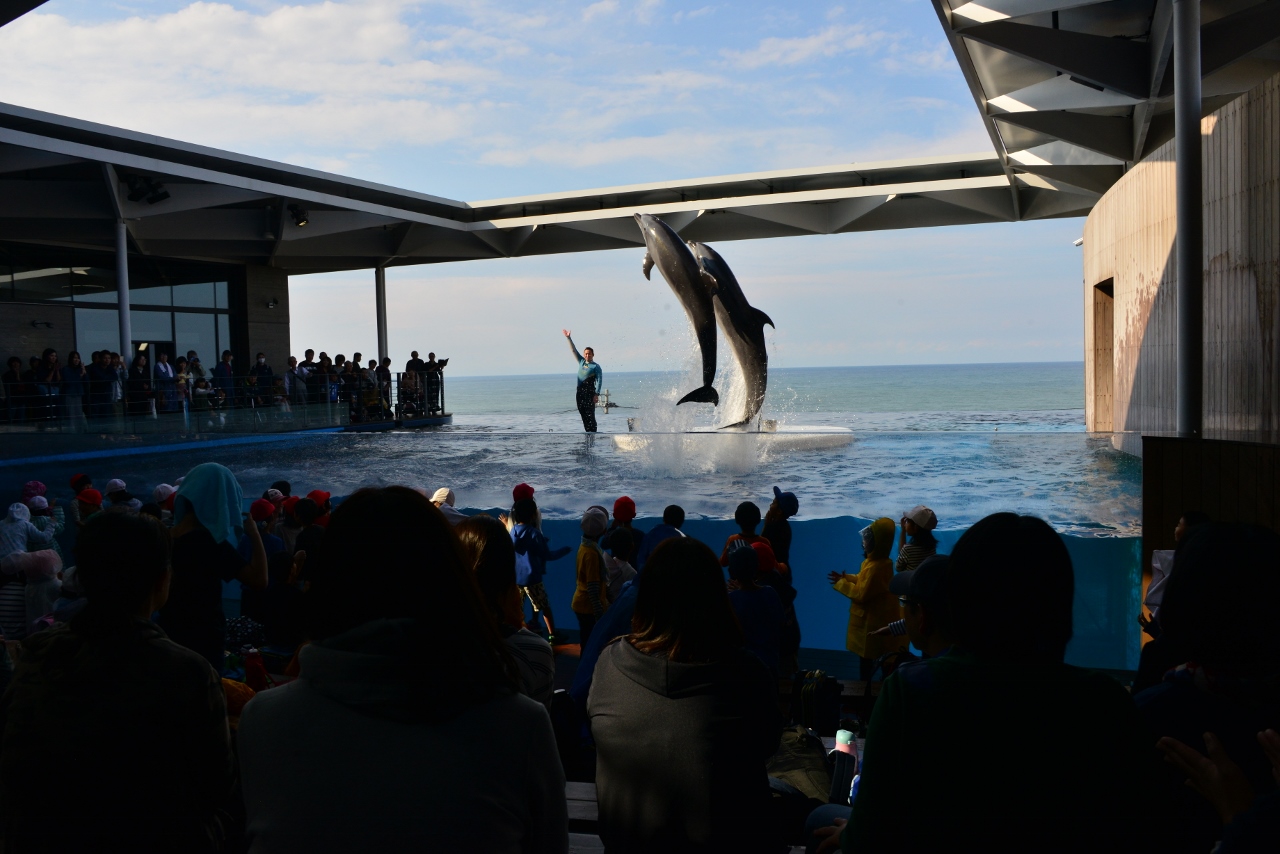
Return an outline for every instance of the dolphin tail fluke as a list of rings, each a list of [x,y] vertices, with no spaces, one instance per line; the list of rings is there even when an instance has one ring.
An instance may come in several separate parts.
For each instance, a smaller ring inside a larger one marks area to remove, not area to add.
[[[776,326],[769,316],[764,312],[758,309],[753,309],[755,318],[762,326],[766,324],[776,329]]]
[[[744,420],[734,423],[721,426],[716,428],[717,431],[729,430],[733,429],[746,427],[750,425],[752,419],[744,419]]]
[[[710,403],[714,406],[718,406],[719,400],[718,392],[710,385],[698,388],[686,395],[677,402],[677,405],[691,402],[700,403]]]

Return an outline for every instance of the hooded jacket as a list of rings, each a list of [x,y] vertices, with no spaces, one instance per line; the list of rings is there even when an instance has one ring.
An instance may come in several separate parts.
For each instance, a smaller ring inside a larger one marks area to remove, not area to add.
[[[782,732],[774,679],[755,656],[741,649],[714,663],[671,662],[665,655],[650,655],[635,649],[624,637],[605,646],[596,666],[588,700],[591,729],[597,748],[597,791],[600,836],[609,852],[650,851],[677,852],[721,850],[739,852],[774,851],[778,848],[769,831],[771,797],[765,763],[777,749]]]
[[[435,723],[413,713],[404,651],[412,620],[379,618],[300,650],[300,677],[294,682],[259,694],[242,710],[238,740],[250,852],[455,851],[514,852],[564,852],[568,844],[564,777],[548,713],[541,704],[523,695],[510,694],[470,707],[455,718]]]
[[[876,630],[900,618],[901,610],[896,597],[889,592],[889,584],[893,576],[893,564],[889,557],[895,533],[895,526],[892,520],[882,517],[871,524],[874,547],[863,561],[858,573],[853,575],[845,574],[833,587],[851,600],[846,646],[848,650],[864,658],[875,659],[889,652],[907,648],[906,637],[869,637],[868,632]]]

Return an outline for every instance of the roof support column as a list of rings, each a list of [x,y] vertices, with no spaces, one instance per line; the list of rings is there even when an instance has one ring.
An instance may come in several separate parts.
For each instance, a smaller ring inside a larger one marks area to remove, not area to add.
[[[131,366],[133,358],[132,344],[130,298],[129,289],[128,254],[128,231],[124,220],[118,220],[116,226],[116,270],[119,332],[121,357],[126,368]]]
[[[1174,34],[1176,194],[1177,358],[1176,430],[1180,436],[1201,437],[1203,422],[1203,194],[1201,119],[1202,109],[1200,25],[1200,0],[1173,0]]]
[[[375,269],[375,294],[377,333],[377,342],[379,358],[379,363],[389,356],[386,299],[385,267],[378,265]]]

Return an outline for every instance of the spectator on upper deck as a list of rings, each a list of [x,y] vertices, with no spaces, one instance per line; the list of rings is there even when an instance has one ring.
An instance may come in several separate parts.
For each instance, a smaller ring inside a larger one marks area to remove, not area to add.
[[[0,703],[0,796],[6,851],[67,851],[214,852],[223,833],[216,818],[231,788],[233,764],[223,692],[217,676],[200,656],[168,640],[149,616],[164,603],[170,578],[168,534],[150,517],[106,514],[87,521],[79,541],[77,577],[90,601],[71,621],[25,640],[11,687]]]
[[[313,581],[307,600],[312,643],[301,650],[299,679],[258,695],[244,708],[238,733],[249,846],[251,852],[456,851],[565,852],[568,844],[564,779],[547,711],[538,703],[517,693],[518,672],[478,593],[451,527],[425,497],[403,486],[356,491],[335,512],[324,552],[309,569]],[[379,561],[369,561],[369,532],[377,530]],[[440,638],[449,638],[448,654],[442,654]]]
[[[779,848],[770,819],[771,799],[765,763],[779,745],[781,730],[776,683],[759,660],[744,649],[743,634],[732,611],[714,551],[694,539],[663,542],[647,561],[638,592],[632,633],[605,646],[596,667],[588,701],[591,730],[597,746],[597,785],[600,835],[608,851],[699,851],[772,852]]]
[[[886,679],[873,711],[864,752],[860,784],[842,840],[844,852],[933,852],[975,847],[987,852],[1135,850],[1142,835],[1159,833],[1150,823],[1152,744],[1125,689],[1111,678],[1062,663],[1072,633],[1073,569],[1064,542],[1043,520],[1002,512],[979,521],[963,535],[951,553],[945,578],[947,624],[955,643],[949,652],[902,669]],[[1034,602],[1036,620],[1030,632],[1011,643],[1006,618]]]

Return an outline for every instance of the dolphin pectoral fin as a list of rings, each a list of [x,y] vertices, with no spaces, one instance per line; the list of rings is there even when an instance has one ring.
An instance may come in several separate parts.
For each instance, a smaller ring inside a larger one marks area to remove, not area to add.
[[[703,403],[710,403],[714,406],[718,406],[719,400],[718,392],[713,387],[708,385],[699,388],[687,394],[676,403],[678,405],[690,402]]]
[[[769,316],[759,309],[753,309],[755,315],[755,320],[761,324],[762,326],[766,324],[776,329],[776,326]]]
[[[650,274],[654,264],[654,262],[649,252],[646,251],[642,264],[642,270],[644,275],[647,280],[650,279]]]
[[[703,283],[707,288],[709,294],[714,295],[718,293],[718,282],[715,277],[704,269],[699,268],[700,277]]]

